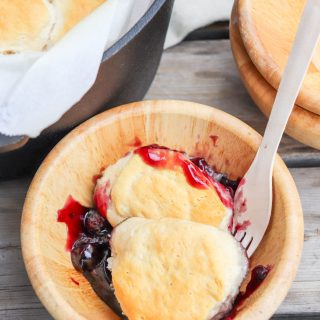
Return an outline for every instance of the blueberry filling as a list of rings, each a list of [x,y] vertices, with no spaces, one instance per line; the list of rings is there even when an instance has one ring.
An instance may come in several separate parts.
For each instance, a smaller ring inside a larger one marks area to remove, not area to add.
[[[251,272],[251,278],[244,292],[240,292],[236,298],[233,309],[225,319],[226,320],[233,320],[237,315],[241,307],[245,300],[249,298],[259,287],[266,278],[271,270],[273,268],[269,265],[265,266],[261,265],[257,265]]]
[[[105,218],[100,215],[95,209],[90,209],[85,215],[83,221],[83,228],[85,233],[94,237],[97,237],[103,239],[109,240],[111,237],[112,227]]]
[[[110,271],[108,268],[108,260],[111,256],[111,251],[109,243],[111,237],[112,227],[105,218],[100,215],[96,209],[89,209],[87,211],[82,219],[82,232],[74,243],[71,250],[71,260],[74,268],[83,274],[89,282],[96,293],[114,312],[124,319],[121,308],[115,296],[112,284],[112,276]]]
[[[106,259],[111,256],[111,250],[109,245],[109,241],[111,238],[112,227],[105,218],[100,215],[95,209],[91,209],[86,212],[82,221],[82,232],[80,236],[74,243],[71,252],[71,260],[75,269],[82,272],[91,271],[98,267]]]
[[[106,245],[104,245],[90,241],[91,242],[87,243],[81,240],[87,240],[86,236],[84,238],[77,240],[74,247],[72,248],[71,255],[71,259],[74,266],[78,271],[91,271],[97,267],[101,263],[105,256],[108,250]]]

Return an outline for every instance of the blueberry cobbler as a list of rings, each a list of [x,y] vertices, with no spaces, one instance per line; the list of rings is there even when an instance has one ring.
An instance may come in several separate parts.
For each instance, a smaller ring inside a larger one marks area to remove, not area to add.
[[[94,197],[95,208],[85,208],[70,197],[63,209],[58,211],[58,221],[66,223],[68,228],[67,249],[71,251],[71,259],[74,267],[85,276],[99,297],[122,318],[132,320],[171,319],[183,320],[233,319],[242,302],[258,287],[270,271],[269,267],[259,266],[253,269],[251,280],[245,293],[239,293],[240,287],[248,272],[249,264],[245,249],[241,245],[231,234],[233,219],[233,196],[239,182],[230,180],[225,175],[215,172],[203,158],[191,158],[187,154],[163,147],[154,145],[137,148],[104,170],[96,183]]]

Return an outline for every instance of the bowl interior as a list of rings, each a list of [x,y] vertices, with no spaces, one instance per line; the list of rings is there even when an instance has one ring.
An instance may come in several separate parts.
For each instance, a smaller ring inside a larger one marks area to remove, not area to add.
[[[191,155],[204,156],[216,170],[227,173],[233,178],[241,177],[245,173],[251,162],[261,137],[248,126],[231,116],[219,110],[194,103],[177,101],[148,101],[128,105],[110,110],[84,123],[63,139],[48,156],[37,173],[29,190],[23,213],[21,237],[24,260],[31,281],[35,290],[42,302],[53,316],[58,319],[117,319],[116,315],[97,297],[83,276],[75,271],[71,263],[69,253],[65,251],[66,235],[66,225],[57,222],[57,210],[62,208],[69,194],[86,206],[92,205],[93,178],[101,168],[113,163],[134,147],[134,143],[137,138],[145,145],[154,143],[185,151]],[[273,268],[267,279],[251,297],[246,301],[236,319],[268,319],[276,309],[286,294],[295,274],[299,260],[303,238],[303,222],[299,197],[292,179],[282,161],[277,158],[274,171],[274,195],[272,219],[263,241],[251,260],[251,266],[271,264]]]

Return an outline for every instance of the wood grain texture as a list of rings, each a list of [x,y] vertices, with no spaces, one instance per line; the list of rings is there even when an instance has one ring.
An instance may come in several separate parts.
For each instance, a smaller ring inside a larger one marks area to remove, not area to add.
[[[285,0],[239,0],[239,29],[247,52],[259,72],[270,85],[276,90],[279,86],[280,80],[290,52],[295,35],[306,1],[302,0],[289,1]],[[316,49],[299,95],[297,99],[297,104],[302,107],[310,111],[320,115],[320,98],[319,94],[320,88],[320,44]]]
[[[229,41],[225,40],[218,41],[195,41],[185,42],[177,46],[166,51],[163,56],[161,64],[155,79],[145,99],[169,99],[171,98],[192,101],[214,106],[235,116],[248,124],[261,134],[263,133],[267,121],[248,94],[243,84],[232,55]],[[313,149],[294,140],[287,135],[284,135],[278,151],[288,166],[302,166],[306,165],[313,166],[320,165],[320,151]]]
[[[237,1],[235,1],[232,14],[230,26],[230,39],[233,53],[243,81],[250,95],[257,105],[266,116],[270,115],[277,91],[271,87],[260,74],[254,65],[246,51],[241,38],[238,27]],[[301,142],[311,146],[320,150],[320,116],[295,105],[287,124],[286,131],[289,135]]]

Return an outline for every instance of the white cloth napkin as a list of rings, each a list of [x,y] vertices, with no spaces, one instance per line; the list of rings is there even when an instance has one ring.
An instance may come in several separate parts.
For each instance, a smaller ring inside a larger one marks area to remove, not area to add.
[[[71,30],[63,39],[46,53],[32,53],[4,56],[0,56],[0,133],[10,136],[19,135],[37,136],[46,128],[58,120],[67,110],[81,99],[94,83],[98,72],[103,52],[131,28],[146,11],[155,0],[109,0]],[[180,41],[191,31],[214,21],[228,18],[231,10],[232,0],[176,0],[166,42],[166,47],[172,46]]]
[[[165,49],[180,42],[187,34],[196,29],[207,25],[217,21],[229,20],[233,3],[233,0],[175,0],[175,3],[169,28],[165,44]]]

